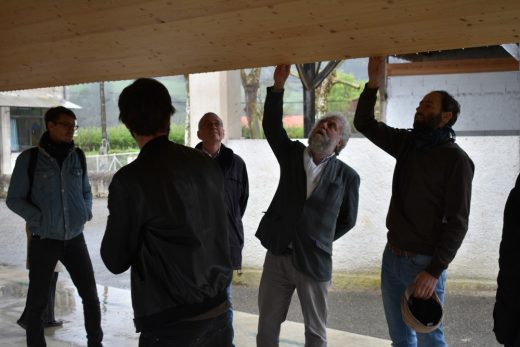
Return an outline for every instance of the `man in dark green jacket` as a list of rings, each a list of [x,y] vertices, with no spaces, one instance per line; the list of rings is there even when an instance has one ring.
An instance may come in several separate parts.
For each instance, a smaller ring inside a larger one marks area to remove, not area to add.
[[[388,241],[383,257],[381,284],[385,313],[393,346],[446,346],[442,324],[431,333],[417,333],[404,323],[401,313],[401,298],[407,286],[414,284],[413,296],[422,299],[429,299],[435,292],[443,303],[447,267],[453,259],[467,232],[474,165],[470,158],[455,142],[455,134],[451,127],[456,122],[460,109],[458,102],[446,91],[435,91],[427,94],[417,107],[412,130],[393,128],[375,119],[374,112],[377,91],[384,74],[384,60],[379,58],[370,58],[368,68],[369,81],[359,99],[354,122],[355,127],[372,142],[396,159],[390,205],[387,217]]]
[[[304,317],[306,346],[326,346],[327,294],[332,272],[332,243],[352,228],[356,223],[358,204],[359,176],[354,170],[335,157],[346,146],[350,133],[349,123],[339,114],[329,115],[321,119],[310,132],[308,148],[300,142],[289,139],[282,125],[283,107],[283,88],[290,71],[290,65],[279,65],[274,72],[275,85],[268,90],[264,108],[263,126],[264,132],[280,166],[280,181],[274,197],[265,215],[261,221],[256,235],[267,250],[259,292],[259,322],[257,340],[258,347],[278,346],[280,326],[285,319],[294,290],[298,292]]]

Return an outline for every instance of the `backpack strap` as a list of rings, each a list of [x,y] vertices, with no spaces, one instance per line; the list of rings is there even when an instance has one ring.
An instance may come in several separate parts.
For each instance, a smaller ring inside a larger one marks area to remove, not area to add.
[[[34,179],[35,172],[38,156],[39,148],[37,147],[33,147],[29,149],[29,159],[28,168],[29,188],[28,192],[27,199],[30,200],[31,193]]]
[[[83,176],[84,178],[87,173],[87,171],[86,158],[85,153],[78,147],[75,148],[77,154],[80,161],[81,167],[83,172]]]

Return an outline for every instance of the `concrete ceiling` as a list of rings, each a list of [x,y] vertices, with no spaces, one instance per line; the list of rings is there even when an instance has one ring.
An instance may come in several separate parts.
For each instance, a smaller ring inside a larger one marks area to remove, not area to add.
[[[146,76],[161,76],[275,65],[279,63],[300,63],[381,55],[389,55],[520,42],[520,0],[335,0],[90,0],[63,1],[41,0],[5,0],[1,2],[0,21],[0,91],[61,85],[108,80],[130,79]]]

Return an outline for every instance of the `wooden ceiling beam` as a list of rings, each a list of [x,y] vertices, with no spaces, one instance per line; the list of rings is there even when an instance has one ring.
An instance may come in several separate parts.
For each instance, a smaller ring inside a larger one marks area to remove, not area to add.
[[[108,80],[129,79],[141,76],[161,76],[275,65],[281,63],[302,63],[381,55],[401,54],[502,44],[520,41],[520,0],[402,0],[398,1],[380,0],[351,1],[345,0],[248,0],[239,1],[219,0],[110,0],[103,1],[7,0],[2,2],[0,17],[0,90],[12,90]]]
[[[457,60],[435,61],[387,64],[387,76],[404,76],[423,75],[444,74],[469,73],[492,72],[517,71],[519,70],[519,62],[513,58],[493,58],[491,59],[471,59]]]

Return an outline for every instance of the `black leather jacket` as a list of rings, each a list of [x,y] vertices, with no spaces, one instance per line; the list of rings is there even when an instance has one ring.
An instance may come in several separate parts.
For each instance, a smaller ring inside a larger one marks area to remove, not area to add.
[[[137,159],[120,170],[115,174],[109,188],[108,208],[109,214],[106,231],[101,246],[101,256],[108,269],[114,273],[121,273],[131,267],[131,282],[132,300],[137,331],[156,329],[170,323],[199,315],[221,305],[226,299],[225,290],[231,280],[231,268],[227,235],[226,215],[223,198],[223,178],[218,165],[199,151],[172,143],[164,136],[152,140],[143,147]]]

